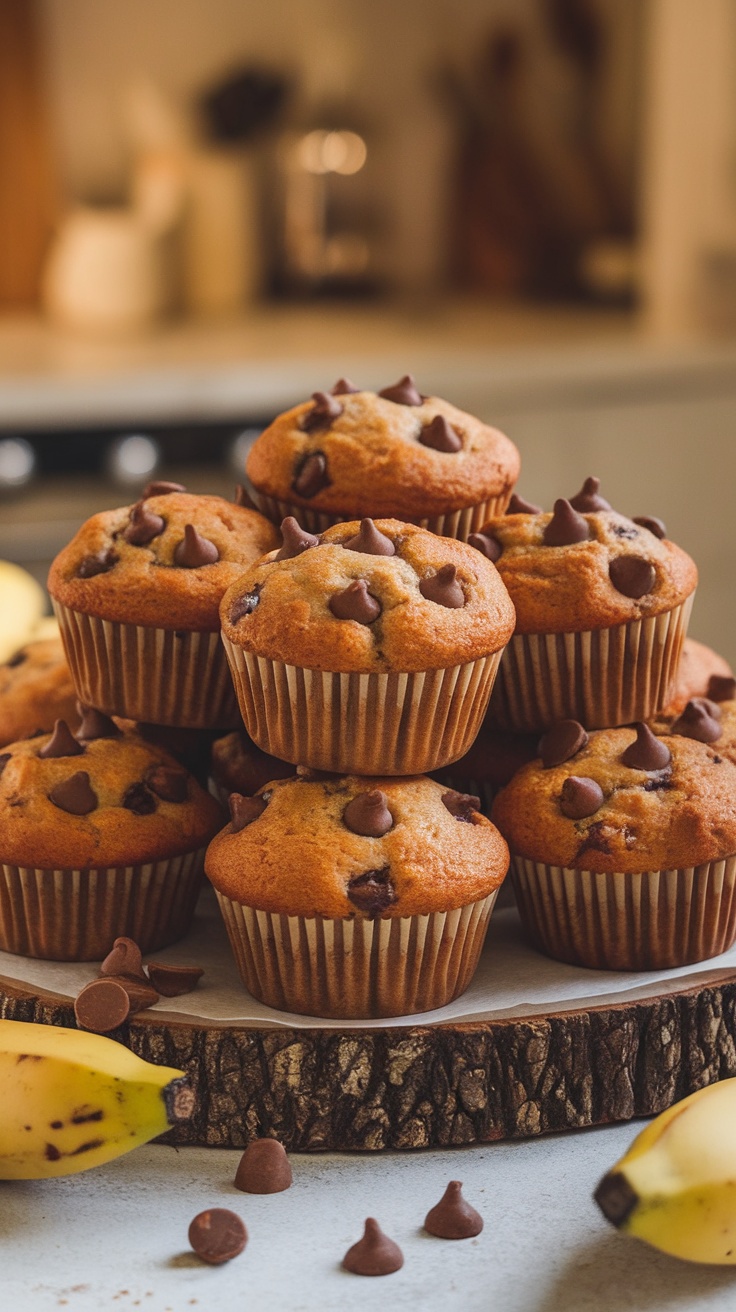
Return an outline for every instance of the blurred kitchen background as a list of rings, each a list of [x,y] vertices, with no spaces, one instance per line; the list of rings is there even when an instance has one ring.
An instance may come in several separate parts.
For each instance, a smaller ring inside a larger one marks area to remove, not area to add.
[[[249,441],[278,411],[345,375],[370,389],[411,370],[424,392],[441,395],[506,430],[522,451],[521,493],[548,506],[596,473],[609,499],[624,513],[658,515],[700,564],[701,581],[692,631],[736,662],[732,496],[736,476],[736,7],[731,0],[427,0],[50,0],[0,0],[0,558],[16,560],[43,580],[49,560],[90,512],[132,500],[154,471],[198,489],[232,493]]]

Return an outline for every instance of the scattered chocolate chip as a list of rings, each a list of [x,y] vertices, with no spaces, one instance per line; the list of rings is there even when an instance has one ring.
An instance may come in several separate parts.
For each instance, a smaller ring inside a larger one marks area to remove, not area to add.
[[[390,866],[379,869],[370,870],[350,880],[346,890],[348,899],[362,912],[371,919],[378,917],[397,900],[393,884],[390,878]]]
[[[565,816],[572,819],[580,819],[588,817],[598,811],[604,800],[603,792],[597,782],[587,777],[569,776],[563,783],[561,793],[560,808]]]
[[[575,756],[588,743],[588,734],[580,723],[572,719],[564,719],[553,725],[540,739],[538,750],[544,768],[548,769],[563,763]]]
[[[164,531],[166,521],[160,516],[155,514],[146,506],[145,501],[141,501],[132,507],[129,522],[122,535],[126,542],[132,545],[142,546],[147,544]]]
[[[423,398],[416,388],[413,377],[407,373],[397,383],[381,390],[378,395],[395,403],[408,406],[420,406],[423,402]]]
[[[647,724],[639,722],[635,725],[636,733],[636,739],[622,752],[621,761],[625,766],[644,771],[650,771],[661,770],[671,763],[671,752],[664,742],[657,738]]]
[[[289,1188],[293,1181],[292,1169],[283,1145],[277,1139],[264,1138],[251,1141],[246,1148],[238,1165],[234,1181],[235,1187],[244,1192],[254,1194],[269,1194],[281,1192]]]
[[[240,507],[256,511],[258,509],[246,488],[241,484],[237,484],[235,488],[234,504]]]
[[[155,812],[157,808],[156,798],[147,785],[143,782],[138,782],[129,786],[121,799],[121,806],[139,816],[149,815]]]
[[[91,787],[88,772],[77,772],[68,779],[59,783],[49,792],[48,797],[51,802],[60,809],[70,814],[79,815],[85,815],[96,809],[98,805],[98,799]]]
[[[707,690],[707,694],[708,698],[715,702],[720,702],[734,700],[736,697],[736,678],[731,676],[719,675],[710,675]]]
[[[169,495],[175,493],[182,493],[186,492],[186,487],[180,483],[161,480],[155,480],[148,483],[144,489],[142,495],[143,500],[153,496]]]
[[[333,396],[341,395],[354,394],[358,393],[361,389],[357,387],[347,378],[341,377],[334,385],[331,391]]]
[[[187,524],[184,529],[185,534],[184,539],[179,542],[174,550],[174,564],[181,568],[197,568],[215,563],[220,559],[220,554],[216,545],[201,535],[192,524]]]
[[[378,789],[373,789],[367,792],[360,793],[348,803],[343,812],[342,821],[350,831],[359,835],[377,838],[383,836],[393,827],[394,819],[388,805],[386,795]]]
[[[99,970],[100,976],[129,976],[145,982],[147,978],[143,966],[141,950],[135,941],[125,936],[120,936],[114,940],[113,947],[101,963]]]
[[[129,1006],[128,1019],[140,1012],[149,1008],[159,1002],[159,992],[147,978],[138,979],[127,975],[110,976],[106,979],[113,979],[124,988],[128,996]]]
[[[174,803],[182,803],[186,801],[188,796],[188,775],[186,771],[178,767],[161,764],[152,766],[147,772],[144,781],[148,788],[161,800]]]
[[[381,613],[382,609],[381,604],[368,590],[368,585],[365,579],[357,579],[352,582],[343,590],[335,594],[329,599],[328,606],[333,615],[340,620],[352,620],[365,625],[373,623]]]
[[[4,753],[0,755],[0,776],[1,776],[8,762],[11,758],[11,753]]]
[[[191,1247],[200,1259],[212,1265],[221,1264],[234,1258],[244,1250],[248,1237],[246,1228],[241,1218],[228,1209],[212,1208],[198,1214],[191,1222],[188,1232],[188,1239]]]
[[[245,593],[233,603],[230,612],[230,623],[234,625],[242,618],[253,613],[259,603],[260,599],[261,584],[256,584],[253,591]]]
[[[543,531],[543,541],[545,545],[554,546],[569,545],[589,540],[590,536],[590,529],[587,522],[571,505],[567,500],[561,498],[555,501],[553,515]]]
[[[83,1029],[97,1033],[107,1033],[124,1023],[130,1012],[130,1001],[126,990],[119,981],[105,978],[92,981],[81,990],[74,1002],[74,1011],[78,1026]]]
[[[448,790],[441,796],[441,801],[452,816],[461,821],[473,822],[475,813],[480,812],[480,801],[479,797],[462,793],[454,790]]]
[[[703,743],[712,743],[722,736],[722,727],[720,720],[720,708],[714,703],[709,704],[706,699],[691,699],[686,705],[682,713],[674,722],[671,727],[672,733],[687,737]],[[713,715],[709,708],[712,704],[718,715]]]
[[[301,422],[301,429],[305,432],[310,432],[316,429],[329,427],[343,412],[343,406],[334,396],[322,391],[316,391],[312,397],[314,403],[311,409],[303,415]]]
[[[609,575],[611,582],[616,590],[623,595],[632,599],[638,599],[652,591],[656,582],[656,571],[651,562],[640,557],[632,555],[622,555],[611,560],[609,567]]]
[[[419,442],[424,446],[442,453],[454,453],[462,449],[463,444],[462,437],[443,415],[437,415],[426,425],[422,428],[419,437]]]
[[[439,605],[449,608],[462,608],[465,604],[465,596],[457,576],[457,568],[450,563],[441,567],[436,574],[420,580],[419,585],[420,593],[427,599]]]
[[[462,1197],[462,1184],[458,1181],[450,1181],[441,1199],[428,1213],[424,1222],[424,1228],[432,1235],[440,1238],[453,1240],[474,1237],[482,1231],[484,1223],[482,1216]]]
[[[28,653],[26,649],[23,648],[18,651],[8,660],[4,664],[4,668],[17,668],[28,659]]]
[[[532,514],[534,515],[542,513],[542,507],[528,501],[513,493],[511,497],[505,514]]]
[[[266,808],[267,803],[263,796],[247,796],[232,791],[228,799],[231,818],[232,832],[238,832],[257,819]]]
[[[301,527],[296,519],[292,516],[288,516],[281,522],[282,545],[275,557],[276,560],[291,559],[301,554],[306,550],[319,544],[319,536],[310,533]]]
[[[76,735],[78,739],[88,741],[120,737],[122,732],[111,718],[96,708],[78,702],[78,710],[81,716],[81,723]]]
[[[307,455],[305,459],[298,466],[292,485],[292,490],[299,496],[305,499],[310,499],[330,483],[327,468],[327,458],[323,452],[318,451]]]
[[[402,1251],[397,1244],[385,1235],[374,1218],[366,1218],[363,1237],[348,1250],[342,1261],[342,1268],[352,1273],[364,1276],[381,1276],[390,1274],[400,1269],[404,1262]]]
[[[203,968],[192,966],[179,966],[166,963],[148,962],[148,974],[151,982],[161,996],[168,997],[181,996],[193,991],[204,974]]]
[[[641,516],[637,517],[633,517],[633,522],[649,531],[660,540],[666,538],[666,527],[663,521],[657,517],[649,516]]]
[[[479,551],[490,561],[495,563],[501,556],[503,549],[502,544],[493,536],[485,532],[474,532],[469,535],[468,540],[468,544]]]
[[[118,556],[111,547],[106,551],[84,557],[77,568],[77,577],[84,579],[91,578],[110,571],[118,561]]]
[[[38,751],[38,756],[43,759],[71,757],[83,754],[84,748],[72,734],[66,722],[62,719],[56,719],[53,732],[48,742]]]
[[[377,528],[372,518],[366,517],[361,520],[359,532],[347,540],[342,544],[345,549],[376,556],[392,556],[396,554],[396,548],[394,542]]]
[[[606,499],[599,495],[600,481],[597,477],[587,477],[584,482],[580,492],[570,499],[569,503],[577,512],[592,513],[599,511],[609,511],[613,508]]]

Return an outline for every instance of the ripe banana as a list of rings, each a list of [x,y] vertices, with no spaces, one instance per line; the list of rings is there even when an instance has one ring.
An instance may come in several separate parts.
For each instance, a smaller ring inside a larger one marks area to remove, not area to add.
[[[674,1256],[698,1263],[736,1264],[736,1077],[703,1088],[666,1110],[639,1134],[624,1157],[603,1177],[593,1196],[608,1220],[621,1229]]]
[[[122,1045],[95,1033],[0,1019],[0,1179],[29,1179],[68,1175],[100,1165],[165,1132],[170,1125],[190,1117],[194,1109],[194,1095],[183,1072],[144,1061]]]

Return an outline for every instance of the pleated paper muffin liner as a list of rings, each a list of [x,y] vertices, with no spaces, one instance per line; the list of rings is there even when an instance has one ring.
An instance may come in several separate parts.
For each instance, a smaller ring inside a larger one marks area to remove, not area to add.
[[[144,953],[158,950],[180,939],[189,929],[203,880],[205,846],[192,852],[132,866],[83,869],[36,869],[4,864],[0,867],[0,950],[23,956],[59,961],[101,960],[108,954],[116,937],[126,936],[135,940]]]
[[[475,972],[497,892],[466,906],[446,912],[376,920],[307,918],[262,912],[233,901],[218,892],[218,900],[242,980],[252,996],[278,1010],[327,1018],[364,1019],[414,1014],[444,1006],[464,992]]]
[[[105,712],[144,722],[181,728],[228,729],[240,727],[240,717],[227,663],[218,632],[173,630],[108,621],[54,603],[68,662],[80,700]]]
[[[672,968],[708,959],[726,951],[736,939],[736,855],[693,867],[641,873],[597,873],[554,866],[512,856],[512,872],[518,907],[527,932],[537,948],[555,960],[596,969],[639,971]]]
[[[588,729],[612,727],[650,718],[668,703],[689,621],[694,593],[680,605],[664,613],[600,630],[552,634],[515,634],[506,647],[489,709],[489,722],[500,728],[519,732],[542,731],[563,717],[577,719]]]
[[[462,756],[478,735],[500,660],[500,651],[461,666],[416,673],[337,673],[305,669],[259,657],[232,643],[222,634],[246,731],[262,750],[285,761],[339,773],[405,775],[430,772]]]
[[[437,535],[467,541],[471,533],[477,532],[492,518],[504,514],[512,493],[510,488],[500,494],[468,507],[425,518],[398,517],[428,530]],[[251,489],[252,498],[260,512],[274,523],[279,524],[288,516],[293,516],[302,527],[311,533],[321,533],[333,525],[361,518],[357,513],[331,514],[269,496],[255,489]],[[374,518],[390,518],[394,517],[375,514]]]

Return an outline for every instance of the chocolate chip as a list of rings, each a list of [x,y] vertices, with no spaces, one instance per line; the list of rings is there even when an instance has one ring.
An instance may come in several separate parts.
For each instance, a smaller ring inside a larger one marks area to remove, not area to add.
[[[293,1179],[292,1170],[283,1145],[277,1140],[270,1138],[255,1139],[248,1145],[241,1157],[234,1180],[235,1187],[244,1192],[255,1194],[270,1194],[284,1191],[291,1186]]]
[[[623,595],[632,599],[638,599],[652,591],[656,582],[656,571],[651,562],[640,557],[632,555],[622,555],[611,560],[609,567],[609,575],[611,582],[616,590]]]
[[[216,545],[201,535],[192,524],[187,524],[184,529],[185,535],[183,540],[178,543],[174,550],[174,564],[181,568],[197,568],[213,564],[220,559],[220,554]]]
[[[462,449],[463,443],[461,435],[450,424],[444,416],[438,415],[422,428],[419,437],[419,442],[424,446],[442,453],[454,453]]]
[[[736,699],[736,677],[715,674],[710,676],[707,689],[707,694],[708,698],[716,702],[730,701]]]
[[[327,468],[327,458],[323,452],[317,451],[307,455],[297,468],[296,474],[291,486],[293,491],[299,496],[305,499],[310,499],[330,483]]]
[[[505,514],[532,514],[534,515],[542,513],[542,507],[528,501],[513,493],[511,497]]]
[[[114,550],[111,548],[106,551],[84,557],[77,568],[77,577],[84,579],[91,578],[110,571],[118,561],[118,557]]]
[[[203,968],[192,966],[179,966],[166,963],[148,962],[148,973],[151,982],[161,996],[171,997],[184,995],[194,990],[204,973]]]
[[[441,797],[442,802],[451,815],[458,820],[472,823],[476,812],[480,812],[480,800],[477,796],[465,794],[454,790],[448,790]]]
[[[200,1259],[210,1264],[217,1265],[230,1260],[240,1254],[245,1248],[248,1237],[246,1228],[241,1218],[228,1209],[212,1208],[198,1214],[191,1222],[188,1232],[188,1239],[192,1248]]]
[[[162,800],[173,803],[182,803],[186,801],[188,796],[188,776],[186,771],[178,767],[161,764],[150,767],[145,776],[145,783],[152,792]]]
[[[46,759],[78,756],[84,752],[84,748],[72,734],[66,722],[62,719],[57,719],[51,736],[48,741],[37,753],[40,758]]]
[[[382,612],[381,604],[368,590],[368,585],[365,579],[359,579],[353,581],[343,590],[333,595],[329,600],[328,605],[331,612],[335,617],[341,620],[352,620],[365,625],[373,623]]]
[[[403,376],[397,383],[381,390],[378,395],[395,403],[408,406],[420,406],[423,402],[423,398],[416,388],[413,377],[408,374]]]
[[[424,1222],[424,1229],[436,1237],[453,1240],[474,1237],[482,1231],[484,1223],[482,1217],[462,1196],[462,1184],[458,1181],[450,1181],[441,1199],[428,1213]]]
[[[588,742],[588,734],[580,723],[572,719],[557,721],[540,739],[538,749],[544,769],[548,769],[563,763],[575,756]]]
[[[403,1266],[404,1260],[400,1247],[385,1235],[375,1219],[370,1217],[366,1219],[363,1237],[348,1250],[342,1262],[342,1267],[351,1273],[364,1276],[378,1276],[387,1275],[399,1270]]]
[[[266,808],[267,803],[263,796],[247,796],[232,791],[228,799],[231,818],[231,824],[232,832],[239,832],[251,823],[259,818]]]
[[[600,481],[597,477],[587,477],[580,491],[568,502],[577,512],[592,513],[599,511],[609,511],[613,508],[607,500],[599,495]]]
[[[8,661],[4,662],[5,668],[17,668],[28,659],[28,653],[26,649],[22,648],[11,657]]]
[[[244,485],[238,483],[235,488],[234,502],[237,506],[257,511],[257,507]]]
[[[129,522],[122,535],[126,542],[132,545],[142,546],[147,544],[164,531],[166,521],[160,516],[155,514],[146,506],[145,501],[141,501],[132,507]]]
[[[130,1012],[130,1001],[126,990],[119,981],[105,978],[92,981],[81,990],[74,1002],[74,1011],[78,1026],[83,1029],[97,1033],[107,1033],[124,1023]]]
[[[180,483],[160,480],[155,480],[148,483],[144,489],[142,495],[143,500],[153,496],[169,495],[175,493],[182,493],[186,492],[186,487]]]
[[[393,884],[390,878],[390,866],[379,869],[370,870],[350,880],[346,890],[348,899],[363,913],[371,919],[378,917],[397,900]]]
[[[114,940],[113,947],[101,963],[99,970],[100,976],[129,976],[143,981],[147,979],[143,966],[141,950],[135,941],[125,936],[120,936]]]
[[[116,738],[121,736],[121,730],[112,719],[96,708],[78,703],[78,709],[81,716],[81,723],[76,735],[78,739],[89,741],[100,739]]]
[[[129,1018],[154,1005],[159,1001],[159,992],[147,978],[139,979],[124,975],[119,976],[106,976],[106,978],[112,978],[124,988],[128,996],[129,1006]]]
[[[359,794],[348,803],[343,812],[342,821],[350,831],[359,835],[377,838],[383,836],[393,827],[394,819],[389,809],[386,795],[378,789]]]
[[[8,762],[11,758],[11,753],[4,753],[0,755],[0,776],[1,776]]]
[[[552,546],[570,545],[590,539],[590,529],[587,522],[571,505],[567,500],[561,498],[555,501],[553,515],[543,531],[543,541],[545,545]]]
[[[493,536],[485,532],[476,532],[470,534],[468,538],[468,544],[479,551],[488,559],[495,563],[501,556],[503,549],[502,544]]]
[[[256,584],[253,591],[244,593],[241,597],[236,599],[231,608],[230,613],[230,623],[234,625],[238,623],[240,619],[253,613],[259,603],[260,599],[261,584]]]
[[[317,429],[329,427],[343,412],[343,406],[331,395],[322,391],[316,391],[312,397],[314,403],[311,409],[303,415],[301,422],[301,429],[305,432],[310,432]]]
[[[341,377],[334,385],[331,391],[333,396],[341,395],[354,394],[358,393],[361,389],[357,387],[347,378]]]
[[[301,554],[306,550],[319,544],[319,537],[308,532],[300,526],[297,520],[292,516],[288,516],[281,522],[282,545],[275,557],[276,560],[291,559]]]
[[[420,580],[419,585],[420,593],[427,599],[439,605],[449,608],[462,608],[465,604],[465,596],[457,576],[457,568],[450,563],[441,567],[436,574]]]
[[[563,783],[561,793],[560,808],[565,816],[572,819],[579,819],[588,817],[598,811],[604,800],[604,796],[602,790],[596,781],[586,777],[569,776]]]
[[[96,809],[98,805],[98,799],[91,787],[88,772],[77,772],[68,779],[57,784],[48,794],[49,800],[58,808],[70,814],[77,815],[85,815]]]
[[[641,516],[637,517],[633,517],[633,522],[649,531],[660,540],[666,538],[666,527],[663,521],[657,517],[649,516]]]
[[[396,554],[396,548],[394,542],[377,528],[372,518],[366,517],[361,520],[359,532],[341,544],[345,549],[376,556],[392,556]]]
[[[625,766],[644,771],[654,771],[663,769],[671,763],[671,753],[666,744],[655,736],[649,726],[642,722],[635,724],[636,738],[622,753],[621,760]]]
[[[722,736],[722,728],[720,721],[720,709],[715,703],[711,704],[718,715],[712,714],[706,699],[691,699],[686,705],[682,713],[674,722],[671,727],[672,733],[687,737],[703,743],[712,743]]]
[[[137,782],[128,787],[121,801],[121,806],[139,816],[149,815],[155,812],[157,808],[156,798],[144,782]]]

